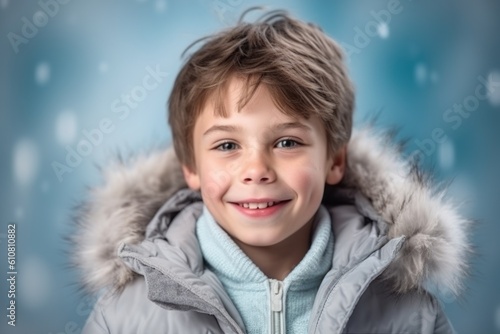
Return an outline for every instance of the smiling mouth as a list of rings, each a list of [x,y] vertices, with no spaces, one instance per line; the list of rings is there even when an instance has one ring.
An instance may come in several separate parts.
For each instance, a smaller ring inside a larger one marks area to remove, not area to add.
[[[250,203],[232,203],[238,205],[241,207],[252,210],[260,210],[268,208],[284,202],[288,202],[290,200],[285,200],[287,201],[272,201],[268,202]]]

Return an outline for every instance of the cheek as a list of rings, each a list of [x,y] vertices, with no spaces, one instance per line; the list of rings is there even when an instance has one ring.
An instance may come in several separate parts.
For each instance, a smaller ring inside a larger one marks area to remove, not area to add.
[[[321,197],[324,186],[325,181],[323,173],[323,169],[313,165],[303,165],[303,167],[295,169],[294,171],[289,173],[288,178],[293,185],[296,191],[299,192],[309,200],[315,199],[317,197]]]
[[[204,197],[212,199],[215,198],[219,198],[226,192],[230,185],[231,181],[231,175],[227,169],[221,166],[211,165],[205,165],[202,169],[200,173],[201,179],[201,191]]]

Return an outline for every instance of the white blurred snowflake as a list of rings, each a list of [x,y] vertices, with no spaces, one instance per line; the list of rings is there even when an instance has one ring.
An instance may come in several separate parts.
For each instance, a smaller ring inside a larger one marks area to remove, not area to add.
[[[38,168],[38,150],[35,144],[32,140],[28,139],[22,139],[14,146],[13,157],[13,172],[15,180],[22,186],[27,185],[32,182],[37,172]]]
[[[377,28],[377,32],[380,38],[385,39],[389,37],[389,28],[388,24],[384,22],[380,22]]]
[[[36,66],[35,73],[35,80],[37,84],[41,85],[41,86],[46,84],[50,79],[51,72],[50,65],[46,62],[41,62]]]
[[[496,328],[498,332],[499,331],[500,333],[500,305],[496,308],[495,315],[495,320],[494,318]]]
[[[18,221],[23,219],[24,217],[24,209],[20,206],[18,206],[15,210],[15,219],[18,220]]]
[[[428,71],[426,65],[422,63],[420,63],[416,65],[415,70],[415,78],[416,82],[420,85],[422,85],[427,81]]]
[[[165,0],[156,0],[155,4],[155,8],[156,12],[164,12],[166,10],[167,4]]]
[[[18,272],[23,274],[18,276],[19,284],[19,288],[20,296],[23,300],[23,305],[27,305],[28,307],[36,309],[46,306],[49,299],[53,294],[52,289],[52,284],[53,278],[47,264],[41,259],[33,256],[27,258],[23,261],[20,260]]]
[[[99,64],[99,72],[104,73],[108,71],[109,67],[107,62],[103,61],[102,60]]]
[[[452,140],[447,140],[441,144],[439,144],[438,149],[438,155],[439,163],[442,169],[444,170],[448,170],[453,167],[453,166],[455,162],[455,150],[454,146],[451,141]]]
[[[489,74],[488,79],[488,88],[487,86],[488,93],[488,97],[491,104],[495,106],[500,106],[500,72],[498,71],[493,71]]]
[[[77,121],[75,113],[72,111],[67,110],[60,113],[56,121],[56,136],[59,143],[63,145],[67,145],[71,144],[74,140],[76,136],[77,132]]]
[[[9,2],[9,0],[0,0],[0,5],[2,8],[6,8],[8,6]]]

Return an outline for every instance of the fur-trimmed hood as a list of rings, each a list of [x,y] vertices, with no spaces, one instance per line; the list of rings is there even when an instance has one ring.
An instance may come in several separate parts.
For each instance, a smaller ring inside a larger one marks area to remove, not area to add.
[[[431,288],[458,295],[462,289],[462,281],[467,272],[467,258],[471,249],[466,237],[471,222],[461,216],[454,205],[446,199],[444,190],[438,190],[415,168],[401,158],[398,146],[392,143],[392,137],[385,134],[378,134],[371,128],[365,128],[354,133],[348,145],[348,156],[346,173],[340,187],[353,188],[368,199],[376,212],[388,225],[387,235],[390,239],[405,235],[406,240],[398,257],[390,265],[383,275],[392,281],[395,292],[402,293],[417,288]],[[163,203],[179,189],[186,187],[179,163],[171,148],[144,156],[137,157],[128,163],[121,161],[112,164],[103,171],[104,185],[91,189],[88,201],[79,206],[76,213],[77,230],[71,238],[75,246],[73,261],[83,275],[82,285],[91,293],[106,287],[123,288],[134,276],[133,271],[124,264],[117,254],[120,243],[136,244],[144,239],[146,226]]]

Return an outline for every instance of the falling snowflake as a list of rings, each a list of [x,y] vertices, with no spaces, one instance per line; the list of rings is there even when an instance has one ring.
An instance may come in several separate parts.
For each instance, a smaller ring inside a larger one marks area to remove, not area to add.
[[[15,213],[14,214],[17,221],[18,219],[18,221],[23,219],[24,217],[24,209],[20,206],[15,209]]]
[[[495,313],[495,319],[494,319],[497,331],[500,331],[500,306],[498,306]]]
[[[0,1],[0,5],[2,8],[6,8],[8,6],[9,2],[9,0],[2,0]]]
[[[454,165],[455,161],[455,150],[453,145],[451,142],[451,140],[447,140],[439,145],[438,150],[438,155],[439,163],[442,169],[445,170],[449,170]]]
[[[54,280],[49,269],[47,264],[43,260],[36,257],[29,257],[20,263],[18,271],[24,274],[19,276],[19,286],[20,296],[23,300],[23,304],[34,309],[44,307],[47,303],[52,295],[53,295],[51,282]]]
[[[45,85],[50,79],[51,70],[49,64],[45,62],[41,62],[36,66],[35,73],[35,82],[41,86]]]
[[[23,139],[17,143],[14,147],[13,158],[13,171],[15,180],[22,186],[28,185],[34,178],[37,172],[38,168],[38,152],[34,142],[28,139]]]
[[[109,68],[107,62],[101,61],[99,64],[99,70],[102,74],[103,73],[107,72]]]
[[[389,26],[384,22],[380,22],[377,28],[377,32],[380,38],[384,39],[388,38],[389,34]]]
[[[76,136],[77,130],[77,120],[74,112],[70,111],[63,111],[58,117],[56,123],[56,134],[58,142],[63,145],[67,145],[71,144],[74,140]]]
[[[166,8],[166,4],[167,5],[165,0],[156,0],[155,5],[155,10],[158,12],[164,12]]]
[[[494,106],[500,106],[500,72],[496,71],[494,71],[489,74],[488,79],[487,86],[488,96],[490,103]]]
[[[415,68],[415,78],[418,84],[422,85],[426,82],[428,73],[427,72],[427,68],[424,64],[420,63],[421,64],[417,64]]]

